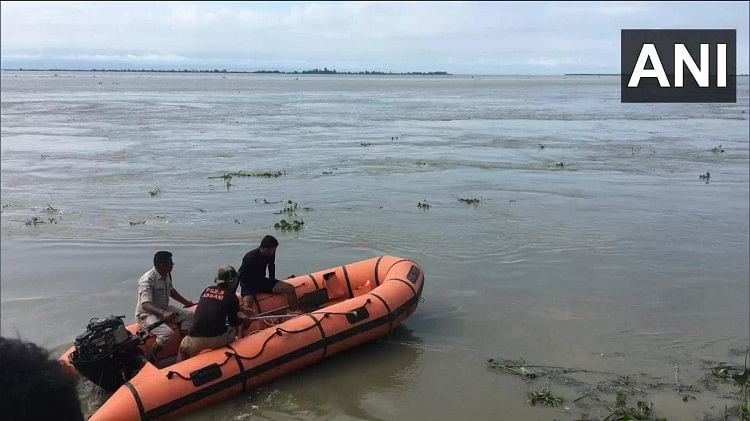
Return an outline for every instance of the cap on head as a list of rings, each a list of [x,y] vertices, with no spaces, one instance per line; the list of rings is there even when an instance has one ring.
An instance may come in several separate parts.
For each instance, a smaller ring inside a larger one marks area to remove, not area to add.
[[[214,281],[218,284],[222,284],[233,281],[237,279],[238,274],[234,267],[228,265],[224,265],[226,266],[219,267],[217,271],[217,275]]]
[[[260,244],[260,248],[270,249],[271,248],[277,247],[279,244],[278,240],[274,237],[269,235],[266,235],[262,240]]]

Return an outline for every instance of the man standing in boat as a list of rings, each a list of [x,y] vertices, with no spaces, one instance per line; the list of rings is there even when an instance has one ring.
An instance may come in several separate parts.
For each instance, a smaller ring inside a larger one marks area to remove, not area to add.
[[[138,301],[136,309],[136,319],[141,326],[146,327],[162,320],[179,323],[180,330],[185,334],[191,330],[193,318],[193,313],[183,308],[179,308],[169,305],[170,297],[187,307],[194,306],[193,302],[183,297],[172,285],[171,272],[174,266],[171,253],[167,251],[158,251],[154,257],[154,267],[142,275],[138,282]],[[152,329],[151,332],[156,335],[156,341],[154,346],[151,350],[153,357],[166,344],[173,334],[173,329],[165,323]]]
[[[234,341],[236,337],[242,337],[242,325],[238,317],[239,307],[239,301],[235,293],[237,286],[237,271],[231,266],[223,266],[218,269],[215,281],[216,285],[207,287],[202,293],[195,311],[193,327],[189,335],[183,338],[179,350],[177,361],[197,355],[202,350],[220,348]]]
[[[275,279],[275,254],[279,244],[277,239],[267,234],[262,240],[259,247],[250,251],[243,257],[241,266],[239,272],[239,279],[244,308],[252,308],[254,296],[258,293],[263,293],[286,294],[290,307],[295,308],[297,299],[295,290],[293,286],[283,281]],[[268,271],[268,277],[266,277],[266,268]]]

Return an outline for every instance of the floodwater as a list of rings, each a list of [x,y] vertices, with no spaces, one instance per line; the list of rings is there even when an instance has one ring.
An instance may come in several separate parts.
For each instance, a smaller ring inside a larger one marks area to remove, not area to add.
[[[573,419],[588,410],[572,403],[580,391],[549,386],[564,395],[568,409],[531,407],[525,394],[544,385],[486,368],[487,358],[523,358],[529,363],[613,372],[623,376],[648,373],[666,383],[698,384],[709,360],[742,364],[749,341],[749,166],[748,78],[739,78],[737,104],[620,104],[617,77],[386,77],[47,72],[2,72],[1,164],[2,212],[2,334],[34,341],[58,352],[83,331],[89,318],[124,313],[131,322],[136,299],[136,280],[148,269],[155,250],[168,249],[175,253],[174,286],[193,300],[223,263],[238,266],[243,254],[269,233],[280,239],[276,275],[303,274],[388,253],[417,260],[426,271],[424,301],[410,319],[390,337],[340,355],[240,397],[191,416],[195,420],[294,419]],[[734,402],[711,393],[698,393],[686,403],[675,390],[651,396],[657,415],[673,419],[699,419]],[[272,228],[285,201],[298,202],[305,227],[297,233],[281,233]],[[234,177],[228,190],[217,176],[234,171],[287,173],[279,178]],[[36,216],[48,223],[28,226],[23,221]],[[608,412],[592,408],[589,416],[603,418]],[[479,205],[467,205],[458,198],[479,198]],[[710,171],[709,184],[697,177]]]

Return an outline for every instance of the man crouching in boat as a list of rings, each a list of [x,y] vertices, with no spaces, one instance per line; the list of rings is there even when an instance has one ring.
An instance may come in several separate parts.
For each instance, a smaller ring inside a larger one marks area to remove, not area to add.
[[[216,286],[208,286],[201,295],[195,312],[194,323],[190,334],[182,339],[177,358],[178,362],[196,355],[202,350],[220,348],[234,341],[236,337],[242,337],[242,325],[238,317],[239,307],[239,301],[235,293],[237,286],[237,271],[231,266],[223,266],[218,269],[215,280]]]
[[[262,240],[259,247],[250,251],[243,257],[241,266],[239,272],[239,280],[241,287],[241,293],[243,301],[243,307],[250,309],[252,308],[254,295],[258,293],[262,293],[285,294],[291,308],[295,308],[297,303],[296,293],[294,288],[291,284],[275,279],[275,254],[279,244],[276,238],[267,234]],[[266,269],[268,269],[268,276],[266,279]]]
[[[193,302],[183,297],[172,285],[171,272],[174,266],[171,253],[167,251],[158,251],[154,257],[154,267],[142,275],[138,282],[138,303],[136,309],[136,319],[142,327],[147,327],[162,320],[179,323],[180,329],[183,333],[189,332],[192,326],[193,312],[168,305],[170,297],[181,303],[186,307],[193,306]],[[150,330],[156,336],[155,344],[151,349],[151,354],[155,357],[157,352],[166,344],[173,334],[173,329],[165,323]]]

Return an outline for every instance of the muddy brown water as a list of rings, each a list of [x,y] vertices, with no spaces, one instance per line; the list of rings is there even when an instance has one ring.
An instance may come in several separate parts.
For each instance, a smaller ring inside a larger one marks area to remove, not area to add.
[[[571,419],[585,411],[570,402],[580,391],[551,384],[569,402],[568,409],[530,407],[525,393],[545,385],[544,381],[530,384],[486,368],[486,358],[522,358],[533,363],[633,374],[644,372],[672,383],[677,364],[681,383],[698,384],[709,360],[741,364],[748,344],[749,248],[748,81],[740,77],[737,104],[620,104],[618,79],[605,77],[446,77],[442,78],[246,75],[2,72],[2,163],[1,335],[19,336],[59,352],[95,317],[124,313],[132,321],[137,281],[159,248],[174,252],[174,284],[184,295],[195,298],[222,264],[234,264],[268,232],[281,241],[277,259],[277,275],[302,274],[384,254],[414,258],[426,269],[425,302],[394,335],[338,356],[188,418],[220,420],[265,419]],[[734,403],[714,393],[699,393],[686,404],[675,391],[665,390],[649,396],[658,415],[673,419],[700,419]],[[305,229],[296,233],[279,233],[272,228],[286,199],[298,202]],[[228,190],[217,176],[234,171],[256,172],[286,170],[286,175],[271,179],[234,177]],[[36,215],[46,223],[28,227],[23,221]],[[464,204],[458,198],[480,198],[477,206]],[[430,209],[418,209],[417,202],[427,200]],[[711,172],[708,185],[697,176]],[[594,408],[591,416],[607,416]]]

